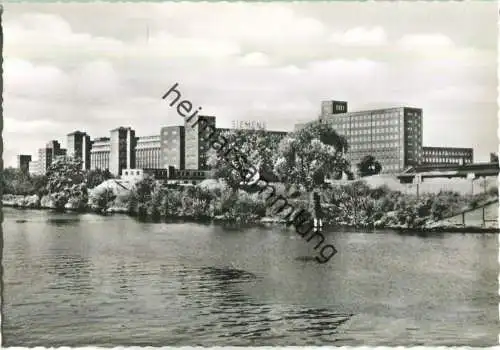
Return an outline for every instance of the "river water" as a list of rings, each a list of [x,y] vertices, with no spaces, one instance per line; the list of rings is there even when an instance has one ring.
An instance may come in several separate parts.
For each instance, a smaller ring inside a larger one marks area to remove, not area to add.
[[[498,240],[496,234],[447,234],[424,237],[387,232],[377,233],[328,233],[327,239],[340,252],[324,265],[296,258],[314,254],[312,242],[307,242],[291,230],[263,229],[227,230],[217,226],[141,223],[129,217],[67,214],[4,208],[3,234],[4,238],[3,346],[107,346],[130,345],[150,346],[289,345],[408,345],[454,345],[487,346],[496,345],[498,337]]]

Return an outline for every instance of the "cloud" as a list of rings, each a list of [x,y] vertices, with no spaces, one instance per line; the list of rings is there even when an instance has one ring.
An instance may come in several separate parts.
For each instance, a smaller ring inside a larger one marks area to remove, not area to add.
[[[14,59],[5,58],[4,63],[5,89],[4,93],[11,96],[18,96],[38,98],[44,98],[48,97],[53,98],[59,96],[67,91],[72,82],[61,69],[54,66],[46,65],[37,65],[25,60],[12,58]]]
[[[416,48],[419,49],[423,48],[434,49],[442,47],[449,48],[455,45],[453,42],[448,36],[438,33],[433,34],[412,34],[404,36],[399,40],[399,44],[404,48],[408,49],[412,49]]]
[[[260,67],[264,66],[268,66],[270,63],[269,57],[267,55],[260,52],[253,52],[243,56],[240,61],[242,66],[260,66]]]
[[[470,85],[465,87],[461,86],[449,86],[442,88],[438,89],[434,89],[429,92],[429,100],[437,100],[441,102],[452,103],[458,100],[464,102],[486,103],[494,100],[496,94],[494,90],[486,88],[485,86],[476,86]]]
[[[5,117],[4,120],[4,128],[8,133],[12,133],[26,135],[30,135],[35,130],[41,133],[51,133],[58,129],[61,125],[50,120],[31,120],[29,121],[17,120],[13,118],[9,118]]]
[[[84,63],[81,67],[72,72],[73,92],[73,100],[78,100],[89,103],[93,103],[108,104],[112,102],[118,103],[123,99],[128,97],[127,89],[122,83],[119,75],[114,68],[111,62],[102,60]]]
[[[353,28],[341,33],[337,32],[333,33],[330,38],[330,42],[340,45],[367,46],[372,46],[385,44],[387,40],[386,33],[382,27],[379,26],[369,29],[363,27],[359,27]]]
[[[5,36],[4,48],[7,57],[14,55],[29,59],[30,58],[45,58],[49,60],[59,61],[67,59],[74,59],[76,53],[88,55],[98,55],[102,58],[105,56],[113,56],[113,52],[120,51],[124,46],[122,42],[111,38],[99,37],[94,37],[87,33],[75,33],[67,21],[55,14],[47,14],[27,13],[18,17],[6,20],[4,24],[5,31],[8,35]]]
[[[236,40],[244,45],[254,45],[261,46],[274,45],[280,42],[306,42],[316,37],[321,37],[327,33],[327,27],[320,21],[314,18],[301,15],[289,7],[281,4],[265,4],[259,3],[251,5],[239,3],[230,5],[226,4],[208,4],[207,11],[224,11],[224,16],[206,16],[203,11],[191,11],[189,17],[190,23],[187,33],[194,36],[215,39]],[[183,8],[183,4],[176,7]],[[259,24],[256,25],[256,18]]]
[[[108,130],[119,125],[132,125],[140,136],[157,133],[162,125],[182,124],[182,119],[160,97],[174,82],[179,82],[182,94],[209,114],[217,114],[217,125],[229,127],[234,119],[255,119],[266,122],[269,128],[292,130],[294,122],[317,118],[321,99],[348,100],[350,110],[387,100],[384,106],[409,104],[424,108],[424,115],[431,120],[454,117],[464,130],[469,113],[491,113],[490,103],[496,103],[496,41],[489,48],[487,36],[496,40],[496,32],[466,23],[416,20],[412,16],[430,17],[428,12],[441,13],[438,5],[420,13],[417,5],[323,3],[319,4],[251,3],[198,3],[89,4],[10,5],[4,15],[5,127],[6,159],[18,152],[31,153],[52,138],[64,141],[66,133],[76,129],[86,130],[94,137],[107,136]],[[486,138],[476,138],[477,133],[462,136],[464,144],[477,143]],[[446,12],[449,18],[462,18],[465,14],[460,10]],[[39,128],[26,137],[17,137],[28,128]],[[493,129],[488,124],[476,126],[486,133]],[[438,133],[426,129],[428,133],[439,144]],[[470,8],[487,7],[471,3]],[[209,11],[218,16],[206,16]],[[461,39],[466,36],[479,40]]]

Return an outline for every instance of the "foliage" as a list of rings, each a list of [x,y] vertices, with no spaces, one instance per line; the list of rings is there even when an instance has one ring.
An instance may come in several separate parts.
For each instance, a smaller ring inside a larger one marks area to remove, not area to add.
[[[63,158],[59,159],[56,159],[49,167],[47,171],[47,176],[48,182],[46,187],[48,194],[56,193],[69,190],[74,185],[78,185],[84,183],[84,173],[82,170],[82,162],[80,159],[68,158]]]
[[[447,190],[436,194],[424,194],[419,197],[391,190],[386,186],[371,188],[363,181],[354,181],[346,184],[326,187],[323,191],[325,219],[329,224],[349,225],[367,227],[381,226],[386,227],[394,227],[398,226],[418,228],[430,222],[444,218],[462,211],[471,203],[475,201],[482,203],[492,199],[487,193],[473,196],[464,196]],[[203,186],[172,187],[147,180],[138,184],[129,197],[135,201],[133,213],[139,216],[145,216],[155,219],[190,218],[195,220],[217,218],[233,222],[253,222],[265,216],[280,217],[282,213],[277,215],[265,202],[258,193],[251,194],[242,190],[230,191],[229,186],[222,183],[209,189]],[[304,198],[298,197],[294,199],[289,198],[289,203],[296,209],[311,209]],[[291,185],[283,186],[285,192],[294,192]]]
[[[102,190],[96,191],[91,195],[90,200],[90,206],[96,211],[101,213],[105,213],[110,206],[117,197],[116,196],[112,189],[108,188],[103,188]]]
[[[348,161],[344,158],[344,153],[348,147],[346,139],[340,135],[329,125],[317,122],[310,124],[296,132],[291,134],[282,140],[279,145],[278,154],[275,164],[274,170],[283,182],[303,185],[308,192],[316,188],[324,183],[325,176],[345,173],[349,167]]]
[[[136,183],[131,193],[130,200],[128,208],[130,212],[136,215],[141,216],[147,216],[147,205],[151,200],[154,188],[155,188],[155,181],[150,178],[146,178]]]
[[[90,189],[94,188],[102,183],[107,180],[113,178],[113,176],[108,169],[104,170],[98,169],[94,170],[90,170],[85,173],[85,182],[88,189]]]
[[[490,162],[495,163],[499,163],[499,160],[498,153],[490,153]]]
[[[77,211],[83,211],[87,208],[89,197],[87,188],[84,183],[74,185],[69,188],[68,193],[68,198],[67,202],[70,208]]]
[[[375,160],[374,156],[370,155],[367,155],[362,159],[360,163],[357,164],[358,171],[360,176],[362,177],[374,175],[378,174],[381,172],[382,168],[381,164],[377,161]]]
[[[43,175],[30,175],[24,173],[18,169],[12,168],[7,168],[0,172],[0,187],[3,194],[26,195],[36,194],[42,196],[46,194],[47,177]]]
[[[212,170],[212,175],[217,179],[224,179],[233,191],[239,188],[242,181],[248,174],[248,169],[253,166],[256,171],[250,170],[251,173],[258,171],[265,172],[272,172],[279,143],[282,138],[278,135],[273,135],[261,130],[231,130],[220,135],[217,148],[221,148],[216,152],[211,152],[209,159],[209,165]]]

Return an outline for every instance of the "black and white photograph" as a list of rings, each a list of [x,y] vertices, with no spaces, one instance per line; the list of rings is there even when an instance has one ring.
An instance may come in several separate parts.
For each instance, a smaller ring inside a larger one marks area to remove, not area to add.
[[[1,22],[3,158],[0,180],[2,231],[2,347],[172,347],[403,346],[494,347],[499,343],[499,150],[497,48],[498,3],[485,1],[301,1],[239,1],[91,2],[7,2],[2,5]]]

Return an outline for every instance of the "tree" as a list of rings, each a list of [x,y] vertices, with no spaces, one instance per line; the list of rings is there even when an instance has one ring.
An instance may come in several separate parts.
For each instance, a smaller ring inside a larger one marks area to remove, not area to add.
[[[340,173],[348,173],[349,168],[349,164],[344,155],[348,148],[347,140],[336,132],[332,127],[327,124],[317,122],[310,124],[296,132],[289,135],[280,142],[277,159],[275,164],[274,171],[282,181],[304,186],[307,191],[311,191],[316,188],[323,185],[326,175],[334,175]]]
[[[377,161],[375,159],[372,155],[367,155],[362,159],[360,163],[357,164],[358,171],[360,176],[362,177],[374,175],[378,174],[381,172],[382,168],[381,164]]]
[[[311,192],[311,200],[310,204],[313,210],[313,216],[317,218],[322,218],[320,198],[318,191],[325,183],[325,179],[327,175],[348,173],[349,164],[344,155],[348,148],[347,140],[336,132],[330,125],[317,122],[309,124],[305,127],[291,134],[280,142],[277,158],[274,169],[281,181],[296,185],[303,186],[307,192]]]
[[[47,185],[46,189],[49,194],[65,191],[69,191],[75,185],[81,185],[84,181],[84,174],[82,170],[82,161],[79,159],[68,158],[56,159],[50,166],[47,172]]]
[[[0,188],[3,194],[26,195],[37,194],[41,196],[45,194],[45,189],[47,182],[47,177],[44,175],[28,175],[18,169],[12,168],[7,168],[0,172]]]
[[[272,172],[279,143],[282,138],[278,135],[273,135],[261,130],[232,130],[219,135],[217,142],[220,147],[217,151],[215,149],[210,152],[209,160],[209,164],[212,170],[212,174],[215,178],[222,179],[228,184],[233,191],[241,187],[242,181],[249,172],[250,167],[259,172]]]

